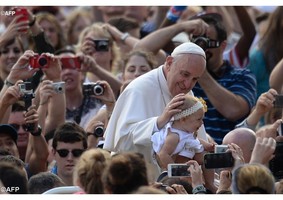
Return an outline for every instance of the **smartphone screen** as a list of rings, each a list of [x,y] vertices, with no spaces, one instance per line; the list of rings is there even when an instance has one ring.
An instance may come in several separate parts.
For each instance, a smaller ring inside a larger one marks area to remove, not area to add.
[[[168,164],[168,177],[190,177],[191,175],[189,171],[188,172],[189,165],[185,164],[179,164],[173,163],[175,164]]]
[[[233,167],[234,163],[234,159],[231,152],[227,152],[225,153],[208,153],[204,155],[204,164],[206,169],[210,169],[225,168]]]

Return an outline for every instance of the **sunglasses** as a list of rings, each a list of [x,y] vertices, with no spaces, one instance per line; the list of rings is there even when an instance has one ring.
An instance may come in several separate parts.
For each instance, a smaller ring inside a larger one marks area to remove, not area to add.
[[[81,155],[85,150],[83,149],[74,149],[70,151],[66,149],[58,149],[60,150],[56,150],[60,157],[64,158],[67,157],[70,152],[71,152],[74,157],[80,157]]]
[[[14,128],[15,128],[18,133],[19,130],[21,126],[23,130],[28,131],[29,125],[25,124],[20,124],[22,125],[16,124],[9,124]]]

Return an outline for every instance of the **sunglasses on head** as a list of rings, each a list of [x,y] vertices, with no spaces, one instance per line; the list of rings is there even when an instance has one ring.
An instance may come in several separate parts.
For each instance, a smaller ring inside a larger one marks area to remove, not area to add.
[[[66,149],[58,149],[60,150],[56,150],[59,155],[59,156],[63,158],[68,156],[69,152],[71,152],[74,157],[78,157],[82,155],[81,154],[86,150],[82,149],[74,149],[70,151]]]
[[[21,125],[23,129],[23,130],[28,131],[28,127],[30,127],[26,124],[20,124],[22,125],[16,124],[10,124],[12,127],[16,129],[16,131],[19,131]]]

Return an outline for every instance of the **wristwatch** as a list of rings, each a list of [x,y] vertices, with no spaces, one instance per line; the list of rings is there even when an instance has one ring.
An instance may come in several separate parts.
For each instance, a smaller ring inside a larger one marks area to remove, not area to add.
[[[42,131],[42,129],[40,125],[39,124],[36,132],[29,132],[34,136],[40,136]]]
[[[12,83],[6,79],[4,82],[4,83],[7,87],[14,86],[16,84]]]
[[[206,194],[206,189],[203,185],[199,185],[195,187],[192,191],[193,194]]]

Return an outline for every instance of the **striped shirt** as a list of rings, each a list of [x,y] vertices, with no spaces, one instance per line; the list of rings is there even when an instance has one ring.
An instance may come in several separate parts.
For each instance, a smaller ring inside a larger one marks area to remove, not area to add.
[[[249,106],[250,110],[255,105],[256,99],[256,81],[255,77],[250,70],[246,69],[242,69],[233,67],[225,60],[223,67],[224,72],[222,76],[215,79],[220,85],[236,95],[243,97],[247,102]],[[208,110],[205,114],[204,121],[205,128],[207,133],[220,145],[224,136],[230,131],[234,129],[236,124],[240,123],[246,116],[236,121],[230,121],[218,112],[211,103],[205,93],[202,89],[197,82],[193,90],[195,97],[201,97],[205,100],[207,104]],[[221,101],[221,99],[218,100]]]

